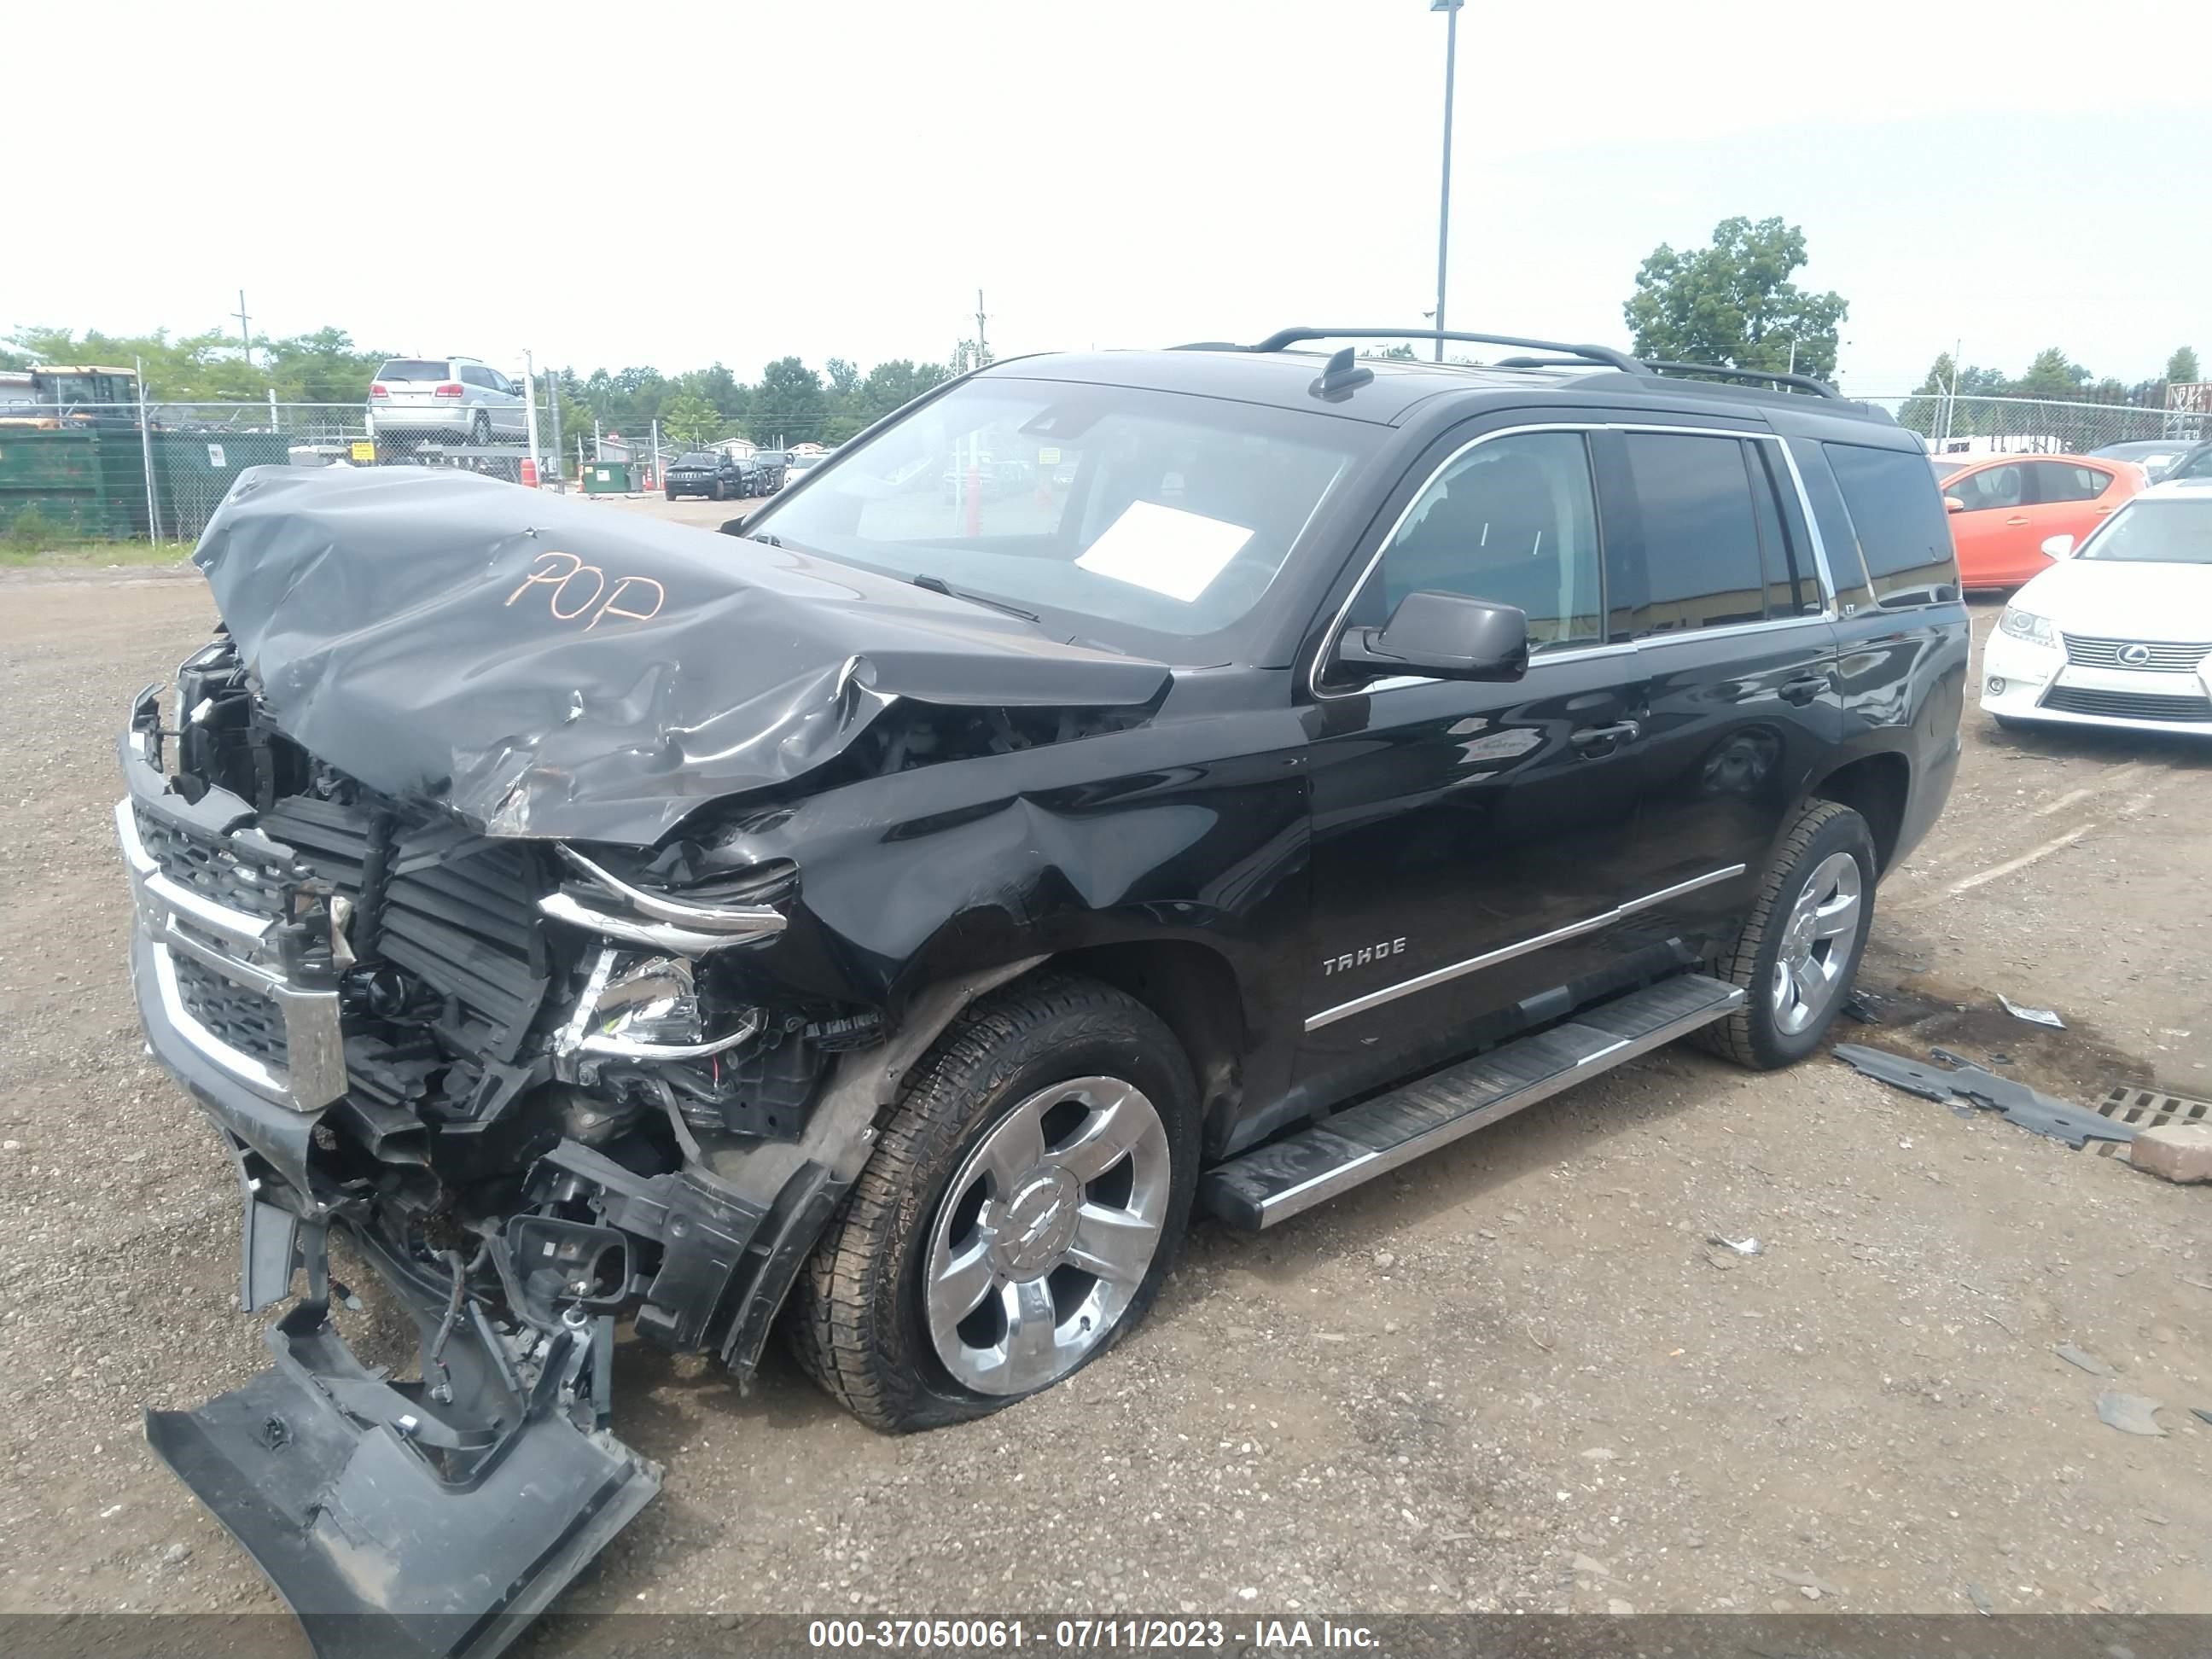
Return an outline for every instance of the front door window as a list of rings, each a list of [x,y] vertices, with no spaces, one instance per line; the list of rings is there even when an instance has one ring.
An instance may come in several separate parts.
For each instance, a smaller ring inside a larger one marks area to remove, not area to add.
[[[1602,637],[1597,521],[1586,441],[1577,431],[1512,434],[1474,446],[1445,466],[1420,495],[1389,542],[1352,621],[1381,626],[1407,593],[1440,590],[1515,606],[1527,613],[1532,652],[1597,643]]]

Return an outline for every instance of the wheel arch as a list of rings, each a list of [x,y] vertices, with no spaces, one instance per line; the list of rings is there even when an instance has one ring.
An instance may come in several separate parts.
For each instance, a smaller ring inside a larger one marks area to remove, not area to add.
[[[1913,781],[1911,760],[1900,750],[1885,750],[1866,753],[1845,761],[1820,777],[1808,792],[1808,801],[1829,800],[1851,808],[1867,822],[1875,848],[1878,878],[1888,875],[1897,855]]]
[[[1158,1016],[1176,1038],[1198,1085],[1203,1144],[1210,1155],[1235,1115],[1242,1091],[1243,1064],[1250,1040],[1238,975],[1229,957],[1203,944],[1188,939],[1155,939],[1082,945],[1056,953],[1029,972],[1060,971],[1092,978],[1123,992]]]

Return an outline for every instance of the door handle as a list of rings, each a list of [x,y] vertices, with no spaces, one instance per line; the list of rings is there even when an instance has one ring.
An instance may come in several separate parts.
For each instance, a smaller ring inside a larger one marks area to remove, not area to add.
[[[1585,728],[1571,734],[1569,740],[1578,751],[1585,755],[1599,755],[1611,752],[1622,744],[1635,740],[1641,733],[1641,726],[1636,720],[1626,720],[1613,724]]]
[[[2003,522],[2008,526],[2015,526],[2027,525],[2029,521],[2025,514],[2016,514],[2008,517]]]
[[[1825,675],[1797,678],[1784,683],[1778,690],[1778,695],[1784,700],[1796,704],[1806,704],[1814,700],[1829,689],[1830,682]]]

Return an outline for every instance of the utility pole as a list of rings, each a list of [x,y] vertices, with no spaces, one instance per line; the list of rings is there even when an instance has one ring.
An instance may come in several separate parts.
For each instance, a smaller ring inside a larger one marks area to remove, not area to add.
[[[534,488],[542,486],[543,481],[538,475],[544,452],[541,448],[535,395],[536,380],[533,355],[526,349],[524,353],[524,386],[528,447],[527,477],[522,480]]]
[[[985,331],[986,318],[983,291],[979,288],[977,296],[976,325],[976,351],[979,365],[988,365],[992,361]]]
[[[245,353],[245,361],[249,367],[252,365],[252,345],[249,325],[250,320],[246,310],[245,291],[241,289],[239,292],[240,305],[238,311],[233,313],[240,321],[242,343]]]
[[[1457,16],[1464,0],[1431,0],[1431,10],[1447,14],[1447,61],[1444,93],[1437,284],[1435,362],[1441,363],[1444,356],[1443,335],[1446,329],[1446,298],[1454,94]]]
[[[546,379],[546,399],[550,414],[551,452],[556,484],[565,490],[565,459],[560,407],[561,383],[556,371],[548,369]]]
[[[149,539],[157,545],[162,539],[162,527],[159,513],[150,438],[150,424],[146,406],[143,357],[134,356],[134,375],[137,401],[137,420],[141,440],[142,461],[144,475],[149,516]]]

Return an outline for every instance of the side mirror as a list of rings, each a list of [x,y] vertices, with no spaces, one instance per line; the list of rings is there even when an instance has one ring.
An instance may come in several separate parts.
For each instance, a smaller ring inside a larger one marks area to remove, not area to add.
[[[1424,590],[1406,595],[1382,629],[1362,628],[1349,629],[1338,646],[1339,662],[1382,674],[1409,674],[1445,679],[1493,681],[1518,679],[1526,671],[1528,657],[1527,617],[1520,609],[1453,592]]]
[[[1960,498],[1948,495],[1943,498],[1946,513],[1957,514],[1966,510],[1965,503]]]
[[[2059,534],[2045,538],[2040,544],[2040,550],[2046,556],[2054,560],[2063,560],[2070,556],[2075,545],[2075,539],[2071,534]]]

